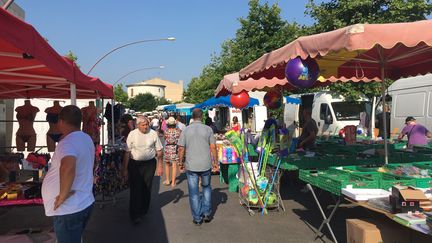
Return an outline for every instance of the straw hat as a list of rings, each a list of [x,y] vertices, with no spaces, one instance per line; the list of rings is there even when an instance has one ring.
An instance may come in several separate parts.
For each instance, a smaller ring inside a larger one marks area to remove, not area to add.
[[[174,117],[169,117],[167,120],[167,125],[175,125],[176,123],[176,121]]]

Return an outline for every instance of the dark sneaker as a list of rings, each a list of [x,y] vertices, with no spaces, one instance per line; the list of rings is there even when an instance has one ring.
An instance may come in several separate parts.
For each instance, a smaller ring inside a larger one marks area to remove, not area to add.
[[[206,216],[208,215],[204,215],[203,218],[204,223],[208,223],[212,221],[212,217],[210,215]]]
[[[193,220],[193,222],[196,226],[200,226],[203,222],[202,218],[200,221],[197,221]]]

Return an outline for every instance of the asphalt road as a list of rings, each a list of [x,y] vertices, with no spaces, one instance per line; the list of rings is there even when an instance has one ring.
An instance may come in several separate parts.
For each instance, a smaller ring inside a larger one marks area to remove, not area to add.
[[[254,216],[250,216],[248,212],[239,202],[238,193],[228,192],[228,185],[220,183],[218,174],[212,177],[213,196],[212,200],[214,217],[212,222],[199,226],[193,225],[188,199],[187,183],[184,175],[180,175],[177,187],[164,186],[160,178],[155,176],[151,206],[150,210],[140,225],[135,226],[130,223],[128,215],[128,190],[117,195],[115,204],[111,201],[106,202],[102,207],[100,203],[96,205],[83,237],[84,242],[122,243],[133,242],[186,242],[190,243],[197,242],[248,242],[332,242],[329,232],[324,228],[324,237],[316,239],[314,232],[319,226],[322,219],[321,215],[310,192],[301,192],[302,184],[288,175],[283,176],[281,180],[281,193],[286,210],[280,212],[274,211],[262,216],[258,211]],[[1,237],[7,236],[30,229],[44,233],[53,229],[51,219],[44,216],[43,207],[39,206],[23,207],[0,208],[0,242],[2,242]],[[342,207],[337,211],[331,224],[339,242],[346,242],[345,218],[361,218],[368,217],[367,211],[360,208]],[[325,206],[330,205],[334,202],[329,193],[318,191],[318,196]],[[330,213],[330,207],[326,213]]]

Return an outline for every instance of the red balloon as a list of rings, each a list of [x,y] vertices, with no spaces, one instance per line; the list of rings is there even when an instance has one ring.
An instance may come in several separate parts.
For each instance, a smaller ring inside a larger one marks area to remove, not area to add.
[[[236,94],[232,94],[230,97],[230,101],[232,105],[236,108],[241,109],[245,107],[249,104],[250,98],[248,92],[244,91],[240,91],[242,92]]]

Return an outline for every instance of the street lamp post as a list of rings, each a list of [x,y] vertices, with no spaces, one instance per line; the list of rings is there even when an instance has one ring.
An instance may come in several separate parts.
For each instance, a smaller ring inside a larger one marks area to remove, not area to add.
[[[131,74],[144,70],[153,69],[162,69],[166,67],[163,65],[159,65],[161,66],[149,67],[148,67],[137,69],[126,74],[121,77],[115,82],[114,81],[113,86],[115,86],[119,81],[128,76]]]
[[[105,58],[110,54],[120,49],[128,46],[146,42],[166,41],[174,41],[177,39],[174,37],[169,37],[167,38],[151,39],[135,41],[133,42],[127,43],[123,45],[117,47],[111,50],[98,59],[96,62],[90,69],[87,73],[88,76],[95,67],[98,64]],[[113,146],[115,143],[114,132],[114,128],[113,130],[112,137]],[[113,96],[112,103],[112,115],[114,114],[113,111],[114,102],[114,98]],[[125,77],[121,77],[117,82],[121,79]],[[112,119],[112,123],[114,121],[113,117]],[[140,70],[136,70],[136,72],[138,71]],[[74,100],[71,101],[74,102]]]
[[[104,55],[100,58],[97,61],[90,69],[87,73],[88,76],[91,72],[99,62],[101,62],[105,57],[119,49],[132,45],[133,45],[146,42],[165,41],[174,41],[177,39],[173,37],[169,37],[167,38],[151,39],[145,40],[141,40],[133,42],[128,43],[115,48],[111,50]]]
[[[134,70],[120,77],[117,81],[113,83],[113,87],[120,81],[124,78],[132,74],[143,70],[154,69],[162,69],[166,67],[164,65],[160,65],[160,66],[151,67],[147,67]],[[115,97],[114,97],[111,102],[112,102],[111,109],[111,121],[112,137],[111,135],[112,141],[113,146],[115,143],[114,130],[115,132],[114,121],[114,111]]]

